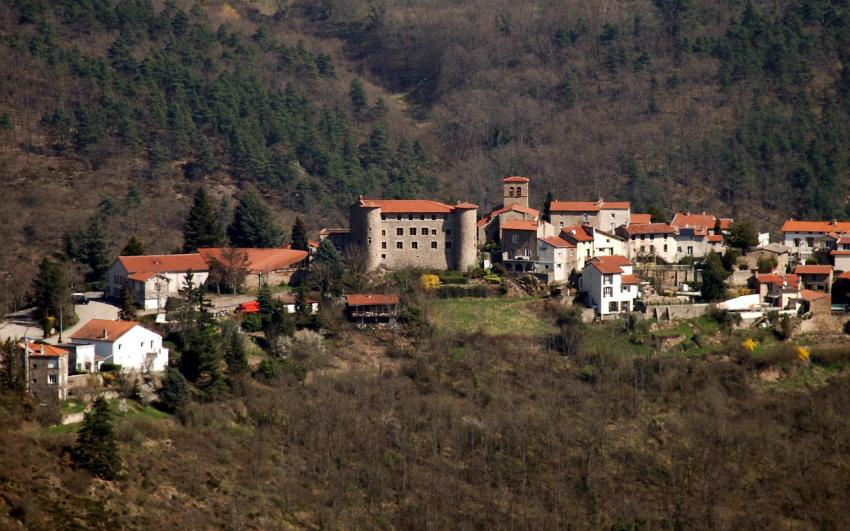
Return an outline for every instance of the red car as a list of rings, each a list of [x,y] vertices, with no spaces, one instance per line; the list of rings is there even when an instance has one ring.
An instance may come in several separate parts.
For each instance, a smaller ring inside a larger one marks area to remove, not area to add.
[[[258,301],[254,300],[255,301],[250,301],[238,304],[237,311],[243,313],[256,313],[260,311],[260,305]]]

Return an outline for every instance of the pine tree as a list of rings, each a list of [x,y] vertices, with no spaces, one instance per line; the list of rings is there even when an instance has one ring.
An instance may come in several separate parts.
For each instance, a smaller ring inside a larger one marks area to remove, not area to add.
[[[21,394],[25,392],[26,388],[26,363],[23,352],[9,337],[4,342],[0,343],[0,391],[10,391]]]
[[[74,307],[70,300],[69,294],[62,267],[44,257],[39,267],[39,272],[34,282],[36,313],[41,324],[45,337],[49,335],[52,329],[59,326],[58,320],[60,312],[60,304],[64,320],[63,325],[71,325],[75,320]]]
[[[142,242],[134,234],[128,241],[121,251],[120,256],[139,256],[144,255],[144,247]]]
[[[260,317],[263,331],[269,344],[273,346],[277,338],[281,336],[291,336],[294,332],[294,326],[285,308],[281,302],[273,297],[268,286],[264,285],[260,290],[258,296],[258,300],[260,307]]]
[[[206,247],[219,247],[225,244],[225,237],[217,210],[203,187],[200,187],[193,198],[193,204],[188,214],[184,228],[184,240],[183,251],[187,253],[194,252],[199,248]]]
[[[81,249],[83,262],[89,267],[89,272],[86,276],[86,281],[92,283],[100,283],[105,277],[106,272],[110,266],[110,261],[105,231],[99,217],[93,216],[90,221],[84,236],[83,244]]]
[[[746,252],[750,248],[758,245],[758,232],[753,222],[745,219],[733,221],[728,236],[726,237],[728,245]]]
[[[291,235],[292,249],[306,251],[308,250],[308,241],[305,227],[300,217],[297,216],[291,230]]]
[[[190,392],[188,382],[181,372],[175,368],[171,367],[167,367],[163,378],[161,391],[159,391],[161,404],[166,411],[172,412],[176,412],[182,409],[189,402],[190,396]]]
[[[136,309],[135,302],[129,283],[125,282],[121,289],[121,307],[119,313],[119,320],[130,321],[135,320],[136,316]]]
[[[549,223],[551,222],[551,205],[554,200],[554,197],[551,191],[547,191],[545,198],[543,211],[542,216],[542,221]]]
[[[118,448],[113,430],[112,415],[107,401],[103,397],[99,397],[95,400],[92,410],[85,414],[84,421],[77,435],[77,442],[72,451],[73,460],[77,465],[87,469],[95,476],[107,480],[115,479],[121,466]]]
[[[356,78],[351,81],[349,89],[349,95],[353,112],[356,114],[361,114],[368,106],[368,97],[362,82]]]
[[[235,210],[233,221],[228,229],[228,233],[233,247],[250,247],[273,248],[282,246],[286,234],[276,221],[270,208],[252,188],[243,193]]]
[[[725,269],[721,257],[716,252],[711,252],[706,258],[704,267],[702,271],[702,286],[701,290],[702,298],[709,301],[719,300],[723,298],[726,290],[725,281],[731,273]]]
[[[224,359],[226,363],[228,374],[231,378],[238,375],[243,374],[248,371],[247,357],[243,339],[235,326],[229,326],[224,330],[225,342],[225,348]]]
[[[558,89],[560,101],[564,108],[568,109],[574,106],[577,98],[578,90],[578,82],[574,72],[571,67],[567,67]]]

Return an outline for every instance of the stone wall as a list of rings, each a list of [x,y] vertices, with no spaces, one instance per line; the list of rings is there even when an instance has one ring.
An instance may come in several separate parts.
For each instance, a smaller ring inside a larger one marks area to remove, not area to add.
[[[668,320],[691,319],[699,317],[706,314],[710,306],[709,304],[681,304],[679,305],[670,305],[648,306],[646,312],[646,318],[654,318],[660,321]]]

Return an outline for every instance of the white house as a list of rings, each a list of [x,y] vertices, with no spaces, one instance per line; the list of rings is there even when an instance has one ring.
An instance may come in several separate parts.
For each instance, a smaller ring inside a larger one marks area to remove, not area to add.
[[[640,279],[633,274],[632,265],[626,257],[619,255],[612,256],[600,256],[589,261],[583,270],[579,285],[580,291],[586,293],[589,306],[595,309],[597,316],[629,312],[634,309],[634,301],[638,296],[638,291]]]
[[[108,271],[107,280],[106,296],[116,298],[120,296],[123,285],[128,283],[136,303],[145,309],[164,309],[168,296],[175,296],[184,285],[189,271],[193,273],[193,283],[197,286],[206,282],[209,272],[209,267],[203,256],[197,253],[192,254],[125,256],[119,256]]]
[[[69,368],[72,372],[79,373],[87,373],[98,372],[103,359],[95,353],[95,348],[94,344],[83,344],[68,343],[57,345],[69,351],[70,356],[69,363]]]
[[[109,363],[121,366],[123,371],[153,372],[159,372],[164,370],[168,363],[168,349],[162,347],[162,336],[134,321],[115,321],[100,319],[92,319],[71,336],[71,343],[76,344],[94,344],[94,354],[103,358],[103,363]]]
[[[632,260],[643,259],[660,258],[668,263],[675,263],[677,259],[677,238],[678,230],[670,224],[664,223],[655,223],[639,224],[634,223],[618,228],[618,233],[628,239],[628,255]]]
[[[276,295],[276,298],[282,302],[287,313],[296,313],[298,304],[296,294],[292,293],[283,293]],[[319,304],[318,300],[311,296],[306,297],[306,305],[310,314],[316,314],[319,308]]]
[[[576,246],[576,254],[580,269],[586,261],[598,256],[625,255],[628,251],[627,242],[623,237],[601,230],[597,229],[590,225],[565,226],[561,230],[560,237]]]
[[[567,281],[571,272],[576,268],[576,246],[557,236],[551,236],[549,237],[538,237],[538,244],[536,270],[537,272],[547,274],[550,281],[558,283]]]
[[[844,233],[850,233],[850,221],[799,221],[791,219],[784,222],[781,231],[783,235],[783,243],[789,250],[790,254],[802,262],[819,250],[835,249],[838,241]]]

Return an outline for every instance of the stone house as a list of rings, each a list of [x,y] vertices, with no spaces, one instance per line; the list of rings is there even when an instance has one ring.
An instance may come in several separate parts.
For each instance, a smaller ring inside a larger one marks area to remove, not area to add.
[[[197,250],[209,267],[209,278],[212,279],[228,270],[237,269],[244,271],[246,278],[246,284],[251,287],[258,287],[265,284],[274,285],[288,282],[294,272],[299,268],[305,266],[309,255],[308,251],[295,250],[282,248],[201,248]]]
[[[814,291],[830,292],[833,281],[833,267],[830,265],[799,265],[794,269],[794,274],[798,275],[804,288]]]
[[[772,274],[757,274],[750,278],[750,286],[759,296],[759,301],[764,304],[773,308],[782,310],[796,308],[800,297],[800,281],[798,276],[793,274],[784,275]]]
[[[833,262],[834,268],[837,271],[843,272],[850,271],[850,235],[841,235],[836,241],[835,249],[830,252],[830,256]]]
[[[580,225],[589,225],[597,229],[612,233],[620,226],[631,223],[631,210],[629,202],[606,202],[600,199],[596,201],[553,201],[550,206],[551,218],[551,223],[559,228]]]
[[[477,231],[478,245],[482,246],[486,243],[499,241],[502,223],[509,220],[539,221],[540,215],[539,211],[528,206],[529,194],[529,179],[525,177],[513,176],[502,179],[503,187],[503,197],[502,204],[477,222]]]
[[[758,264],[760,260],[775,260],[777,265],[772,272],[776,272],[783,273],[787,270],[789,262],[789,254],[788,249],[783,245],[776,242],[747,251],[747,254],[738,258],[738,264],[744,263],[750,271],[758,271]]]
[[[634,261],[653,261],[656,257],[669,264],[678,262],[677,239],[678,230],[670,224],[662,223],[639,224],[633,223],[618,228],[617,233],[628,241],[628,256]]]
[[[28,380],[27,384],[29,391],[38,401],[43,402],[66,401],[68,396],[69,354],[67,350],[52,345],[28,341],[21,346],[24,351],[28,374]]]
[[[545,274],[549,283],[563,283],[568,281],[571,274],[577,268],[576,251],[576,246],[557,236],[537,237],[538,244],[535,268],[536,273]]]
[[[123,372],[133,371],[143,373],[164,371],[168,363],[169,350],[162,346],[162,336],[135,321],[115,321],[100,319],[92,319],[81,328],[71,335],[71,342],[75,344],[89,344],[94,345],[95,354],[101,357],[104,363],[109,363],[121,366]]]

